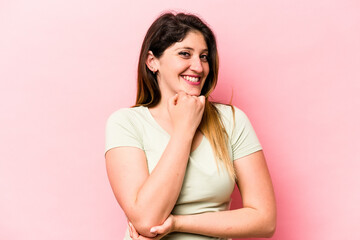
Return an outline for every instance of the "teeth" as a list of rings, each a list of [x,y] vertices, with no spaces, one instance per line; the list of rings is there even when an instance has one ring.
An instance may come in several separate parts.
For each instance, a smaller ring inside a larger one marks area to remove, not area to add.
[[[183,76],[183,78],[189,81],[193,82],[197,82],[201,79],[200,78],[187,76]]]

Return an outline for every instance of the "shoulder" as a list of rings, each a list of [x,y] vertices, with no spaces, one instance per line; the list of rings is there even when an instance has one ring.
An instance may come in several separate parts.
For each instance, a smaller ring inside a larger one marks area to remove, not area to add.
[[[125,129],[139,132],[140,133],[143,129],[147,122],[149,122],[149,119],[147,115],[147,108],[142,106],[137,107],[127,108],[122,108],[117,110],[112,113],[111,113],[106,122],[106,125],[108,129],[112,130],[115,128],[120,128],[118,127]]]
[[[106,122],[105,139],[105,152],[112,148],[123,146],[128,146],[137,147],[143,150],[143,144],[142,140],[143,134],[143,127],[142,123],[145,122],[141,119],[143,107],[135,107],[133,108],[124,108],[114,111],[108,118]]]
[[[246,114],[240,109],[232,105],[216,104],[216,107],[218,111],[230,141],[233,153],[232,155],[234,160],[250,154],[254,152],[262,149],[261,145],[258,139],[250,121]]]
[[[135,121],[143,116],[144,116],[145,108],[144,110],[145,107],[140,106],[138,107],[126,108],[122,108],[117,110],[110,114],[107,120],[107,122],[114,122],[131,121]]]
[[[217,109],[220,113],[227,115],[232,114],[234,112],[241,113],[245,113],[242,110],[235,106],[230,104],[226,104],[218,103],[214,102],[213,104]]]
[[[252,129],[252,126],[250,121],[248,117],[244,111],[233,105],[230,105],[215,103],[215,106],[218,111],[220,119],[221,119],[223,125],[228,133],[238,132],[237,131],[241,132],[245,129]]]
[[[246,119],[247,119],[247,117],[245,113],[242,110],[235,106],[234,105],[230,105],[218,103],[213,103],[217,110],[219,114],[219,115],[224,123],[228,122],[232,123],[235,119],[235,121],[240,121]]]

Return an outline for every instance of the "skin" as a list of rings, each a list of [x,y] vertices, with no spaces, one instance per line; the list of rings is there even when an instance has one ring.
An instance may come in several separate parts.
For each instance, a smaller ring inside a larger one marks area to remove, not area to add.
[[[240,209],[210,213],[191,215],[174,216],[170,214],[180,193],[189,155],[200,143],[203,136],[197,129],[203,115],[205,100],[203,96],[199,96],[209,71],[209,64],[207,60],[207,46],[201,32],[191,31],[182,42],[178,42],[166,49],[161,57],[157,58],[149,51],[146,63],[149,69],[156,72],[162,97],[157,105],[149,110],[154,118],[171,136],[166,148],[154,170],[149,174],[146,163],[146,157],[142,150],[132,147],[120,147],[109,150],[106,154],[106,165],[109,179],[116,198],[124,211],[129,221],[130,236],[134,239],[159,239],[172,232],[187,232],[219,237],[270,237],[274,233],[276,220],[275,200],[271,181],[263,153],[259,151],[234,161],[234,165],[237,176],[237,184],[242,195],[244,207]],[[200,84],[195,85],[188,82],[184,76],[195,76],[199,78]]]
[[[165,108],[165,102],[177,93],[183,91],[189,95],[195,96],[199,96],[200,94],[206,78],[209,73],[209,64],[207,61],[208,52],[205,40],[201,33],[196,31],[190,31],[187,35],[181,42],[177,42],[166,49],[160,58],[156,58],[150,50],[147,61],[147,64],[150,69],[157,72],[157,78],[162,97],[159,104],[154,108]],[[196,76],[200,77],[201,83],[198,85],[190,85],[182,76]]]

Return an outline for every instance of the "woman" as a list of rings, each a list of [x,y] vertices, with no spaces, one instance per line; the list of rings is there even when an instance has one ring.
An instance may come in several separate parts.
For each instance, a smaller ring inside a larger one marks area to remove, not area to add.
[[[262,150],[254,131],[245,114],[235,107],[210,102],[207,98],[217,83],[218,71],[218,56],[215,38],[210,28],[194,15],[166,13],[160,16],[150,27],[145,37],[140,54],[138,69],[138,89],[135,107],[117,110],[108,118],[106,133],[106,163],[109,180],[115,195],[129,222],[129,228],[124,239],[218,239],[252,237],[271,237],[275,229],[276,215],[274,194],[271,181]],[[229,210],[230,197],[236,182],[243,198],[243,209]]]

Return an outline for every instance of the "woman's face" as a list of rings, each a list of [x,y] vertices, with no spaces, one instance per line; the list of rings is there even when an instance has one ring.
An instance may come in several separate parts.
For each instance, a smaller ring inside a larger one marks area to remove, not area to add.
[[[175,43],[166,49],[163,54],[159,59],[156,59],[157,65],[157,78],[162,96],[167,97],[174,96],[178,91],[183,91],[190,95],[199,96],[202,88],[209,73],[208,52],[207,45],[203,36],[199,31],[190,31],[183,40],[183,41]]]

